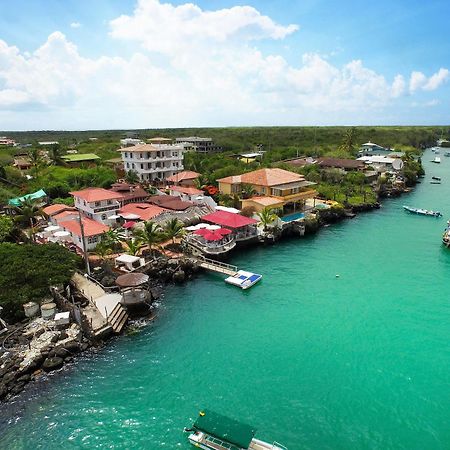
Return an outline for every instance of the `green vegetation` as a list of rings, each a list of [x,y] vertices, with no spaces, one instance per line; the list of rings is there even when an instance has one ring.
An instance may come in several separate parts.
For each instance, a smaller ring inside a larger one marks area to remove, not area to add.
[[[14,222],[11,217],[5,216],[0,216],[0,242],[3,242],[9,240],[13,232],[14,228]]]
[[[49,244],[45,245],[0,243],[0,304],[4,309],[2,316],[10,321],[21,320],[24,316],[22,305],[29,301],[38,301],[49,295],[49,287],[56,284],[67,283],[80,263],[80,258],[58,244]]]
[[[271,209],[266,207],[259,213],[258,214],[261,223],[262,223],[265,233],[268,229],[268,227],[278,219],[278,216]]]
[[[172,239],[172,243],[174,244],[175,242],[175,238],[180,238],[184,235],[185,231],[183,222],[182,222],[176,218],[172,218],[166,222],[163,228],[163,232],[166,239]]]

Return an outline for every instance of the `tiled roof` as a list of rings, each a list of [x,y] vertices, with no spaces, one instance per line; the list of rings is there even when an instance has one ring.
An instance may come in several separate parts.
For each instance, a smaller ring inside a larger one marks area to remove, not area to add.
[[[199,173],[192,171],[183,171],[179,173],[178,173],[167,178],[166,181],[175,183],[180,182],[186,180],[193,180],[199,177],[200,175]]]
[[[115,192],[110,191],[102,188],[87,188],[83,190],[70,192],[74,197],[78,197],[88,202],[117,199],[118,200],[123,198],[122,194]]]
[[[149,198],[148,202],[155,204],[163,208],[174,210],[183,211],[192,206],[193,206],[193,203],[180,200],[179,196],[161,195],[156,195]]]
[[[52,219],[56,221],[57,223],[61,222],[65,220],[71,220],[68,218],[73,218],[74,215],[76,217],[78,214],[76,210],[74,209],[71,210],[69,210],[63,211],[53,216],[52,215]]]
[[[193,187],[176,186],[172,186],[171,185],[170,190],[183,193],[183,194],[192,195],[203,195],[204,193],[203,191]]]
[[[225,226],[231,228],[238,228],[246,226],[257,223],[257,220],[243,216],[242,215],[219,210],[213,213],[206,215],[202,217],[202,221],[210,222],[218,225]]]
[[[54,215],[66,210],[75,210],[75,209],[67,205],[63,204],[53,204],[43,208],[43,212],[47,215],[50,216],[54,216]]]
[[[87,237],[92,236],[99,235],[109,230],[109,227],[93,220],[88,218],[82,218],[83,225],[84,229],[84,235]],[[61,226],[68,231],[78,236],[81,236],[81,229],[78,220],[69,220],[61,223]]]
[[[139,185],[133,185],[126,183],[114,183],[111,187],[110,191],[115,192],[120,192],[124,200],[137,199],[145,199],[151,195],[146,191]]]
[[[248,200],[250,200],[263,206],[271,206],[282,203],[281,199],[277,199],[272,197],[265,196],[261,196],[259,197],[253,197]]]
[[[318,165],[321,167],[330,167],[348,169],[355,169],[360,168],[365,166],[361,161],[350,159],[336,158],[322,157],[318,159]]]
[[[166,209],[158,206],[147,203],[131,203],[126,205],[119,210],[119,213],[124,214],[135,214],[139,216],[141,220],[147,221],[153,218],[166,211]]]
[[[230,184],[241,183],[262,186],[275,186],[298,181],[304,180],[304,177],[292,172],[277,168],[264,168],[258,170],[246,173],[241,175],[228,177],[217,180],[217,181]]]

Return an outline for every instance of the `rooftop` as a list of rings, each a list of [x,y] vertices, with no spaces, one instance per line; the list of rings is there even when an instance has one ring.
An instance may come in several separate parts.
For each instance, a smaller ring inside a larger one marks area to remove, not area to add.
[[[263,196],[259,196],[255,197],[252,197],[248,200],[250,200],[254,202],[263,206],[273,206],[281,203],[283,202],[278,199],[273,197]]]
[[[184,148],[182,145],[175,145],[168,143],[153,143],[149,144],[142,144],[129,147],[120,148],[116,151],[123,152],[156,152],[161,150],[180,149],[180,150]]]
[[[171,186],[170,189],[172,191],[179,192],[188,195],[203,195],[204,193],[203,191],[198,189],[194,187],[176,186]]]
[[[319,157],[318,160],[318,165],[322,167],[329,167],[347,169],[357,169],[365,166],[361,161],[350,159],[339,158],[323,157]]]
[[[231,176],[216,180],[223,183],[235,184],[243,183],[261,186],[275,186],[304,180],[304,177],[292,172],[277,168],[265,168],[235,176]]]
[[[166,181],[175,183],[180,182],[186,180],[193,180],[199,177],[200,175],[201,174],[193,171],[183,171],[167,178]]]
[[[90,161],[97,160],[101,159],[98,155],[90,153],[85,153],[83,154],[73,154],[63,155],[61,158],[65,161],[70,163],[71,162],[75,162]]]
[[[220,210],[207,215],[203,216],[201,220],[209,222],[219,225],[229,227],[234,229],[239,228],[257,223],[257,220],[243,216],[239,214],[232,213],[225,211]]]
[[[120,214],[134,214],[140,217],[140,219],[145,221],[150,220],[155,217],[167,210],[166,209],[153,204],[145,203],[129,203],[121,208],[119,211]]]
[[[85,237],[99,235],[109,230],[109,227],[91,219],[84,217],[82,220],[84,231]],[[81,231],[80,224],[78,220],[69,220],[61,223],[61,226],[68,231],[78,236],[81,236]]]
[[[65,210],[56,214],[53,217],[52,215],[53,220],[54,220],[58,223],[64,220],[69,220],[69,218],[73,218],[73,216],[77,216],[78,214],[77,210],[74,208],[69,209],[71,210]]]
[[[108,190],[101,188],[87,188],[82,190],[70,192],[71,196],[78,197],[88,202],[92,202],[105,200],[122,199],[123,195],[119,193]]]
[[[46,215],[51,216],[52,216],[66,210],[74,210],[74,208],[64,204],[53,204],[46,207],[42,210]]]
[[[183,211],[194,205],[190,202],[181,201],[179,196],[163,195],[156,195],[149,198],[148,202],[159,206],[163,208],[172,210]]]

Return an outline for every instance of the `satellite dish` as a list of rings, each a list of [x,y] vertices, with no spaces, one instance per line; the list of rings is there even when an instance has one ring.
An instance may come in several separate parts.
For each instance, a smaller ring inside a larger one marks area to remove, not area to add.
[[[399,159],[395,159],[392,164],[393,169],[398,171],[402,169],[404,164],[403,165],[403,161]]]

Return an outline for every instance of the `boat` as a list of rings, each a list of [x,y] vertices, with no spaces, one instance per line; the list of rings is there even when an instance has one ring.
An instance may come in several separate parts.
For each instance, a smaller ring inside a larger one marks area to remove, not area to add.
[[[225,282],[239,287],[242,289],[247,289],[251,287],[255,284],[262,279],[262,275],[242,270],[238,270],[235,274],[226,278]]]
[[[441,217],[442,215],[439,211],[435,211],[417,208],[415,208],[403,205],[403,208],[407,211],[415,214],[429,216],[437,217]]]
[[[437,181],[441,181],[441,177],[433,176],[432,175],[432,179]]]
[[[432,181],[434,180],[430,181],[430,184],[441,184],[441,181],[436,180]]]
[[[445,157],[450,157],[450,151],[445,151],[444,154]]]
[[[431,148],[431,149],[434,153],[439,154],[440,152],[440,147],[435,147],[437,146]]]
[[[447,221],[447,225],[445,229],[442,237],[442,241],[444,245],[448,248],[450,247],[450,221]]]
[[[287,450],[286,447],[276,442],[270,443],[255,438],[256,429],[252,426],[227,417],[206,409],[200,412],[196,420],[190,429],[185,428],[184,431],[190,433],[188,437],[189,441],[193,446],[206,450]]]
[[[440,157],[438,156],[436,156],[433,160],[429,161],[435,163],[440,163],[441,161]]]

